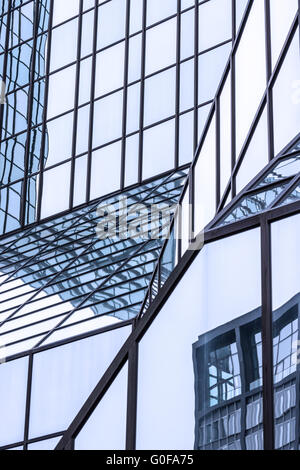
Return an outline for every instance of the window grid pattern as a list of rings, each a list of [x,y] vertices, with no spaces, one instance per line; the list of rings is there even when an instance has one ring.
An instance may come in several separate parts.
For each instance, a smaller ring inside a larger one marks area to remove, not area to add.
[[[16,196],[10,204],[15,218],[4,225],[3,231],[8,232],[24,225],[143,181],[169,170],[191,162],[212,101],[232,45],[232,26],[235,22],[236,12],[231,0],[173,1],[163,10],[156,0],[111,0],[86,4],[83,0],[76,0],[71,9],[62,8],[57,0],[15,2],[11,0],[4,8],[0,21],[9,39],[2,54],[3,64],[2,80],[6,83],[6,103],[3,107],[3,119],[7,124],[1,136],[1,147],[8,162],[19,152],[24,162],[20,169],[12,167],[9,180],[2,179],[3,196],[13,190]],[[17,99],[25,129],[15,128],[9,112],[10,106]],[[9,62],[12,57],[22,64],[22,53],[27,73],[15,81]],[[56,201],[53,186],[59,177],[68,182]],[[213,16],[216,23],[215,33],[206,29]],[[21,25],[18,38],[14,32],[17,14]],[[25,15],[31,10],[31,22]],[[113,160],[112,166],[108,166],[105,160]]]

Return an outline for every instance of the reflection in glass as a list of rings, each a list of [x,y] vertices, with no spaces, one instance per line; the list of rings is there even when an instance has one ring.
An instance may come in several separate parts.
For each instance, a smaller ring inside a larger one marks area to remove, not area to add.
[[[295,433],[296,429],[296,418],[299,411],[299,404],[296,408],[297,366],[297,347],[299,335],[299,313],[300,293],[290,301],[273,313],[273,352],[274,374],[274,408],[275,430],[275,448],[288,450],[297,448],[295,441],[296,437]]]
[[[45,335],[55,327],[59,327],[59,338],[67,337],[76,330],[77,334],[114,323],[132,319],[138,314],[158,258],[164,240],[162,236],[166,220],[158,217],[157,237],[153,238],[148,224],[153,204],[161,204],[166,208],[176,206],[186,177],[186,171],[179,171],[123,193],[121,198],[127,198],[128,212],[126,226],[136,230],[134,238],[123,237],[122,233],[109,233],[105,239],[98,238],[97,229],[103,221],[97,210],[100,201],[41,225],[21,234],[12,244],[10,239],[2,244],[0,255],[0,323],[0,339],[8,346],[15,342],[25,341],[33,335]],[[101,201],[101,207],[111,207],[111,215],[115,214],[121,224],[123,216],[120,212],[119,195]],[[147,211],[142,218],[134,208],[137,203],[144,203]],[[42,338],[36,338],[36,342]]]
[[[289,157],[279,161],[265,177],[261,180],[257,186],[257,188],[274,183],[281,180],[285,178],[291,177],[299,172],[300,172],[300,155],[293,157]]]
[[[228,324],[200,336],[198,342],[193,345],[193,352],[196,387],[196,423],[195,448],[199,450],[219,450],[262,449],[263,445],[262,426],[262,361],[260,308]]]
[[[6,82],[7,95],[0,126],[1,131],[0,164],[0,183],[2,187],[0,194],[0,213],[1,217],[0,234],[20,227],[21,209],[21,200],[25,202],[25,223],[33,222],[35,218],[36,200],[36,177],[21,181],[28,174],[36,172],[39,168],[41,160],[45,161],[45,156],[41,155],[41,141],[42,131],[41,127],[35,127],[28,132],[20,133],[27,130],[28,126],[33,127],[40,123],[42,119],[44,101],[45,83],[43,79],[35,82],[32,88],[32,95],[33,103],[32,114],[29,110],[30,102],[29,83],[32,75],[31,64],[35,61],[34,75],[36,80],[45,75],[45,53],[47,34],[41,34],[37,37],[37,41],[34,49],[32,40],[25,42],[33,36],[34,9],[39,7],[39,33],[47,29],[49,13],[49,1],[45,0],[41,2],[32,2],[24,7],[19,7],[12,11],[11,16],[10,47],[16,46],[7,52],[7,65],[6,70],[0,69],[0,80]],[[0,29],[3,24],[4,18],[0,18]],[[20,183],[9,186],[12,182],[20,181]]]
[[[259,192],[253,194],[249,194],[243,198],[240,202],[236,204],[232,210],[217,226],[223,226],[246,218],[261,212],[267,209],[280,195],[284,190],[287,187],[288,183],[285,183],[267,190]]]

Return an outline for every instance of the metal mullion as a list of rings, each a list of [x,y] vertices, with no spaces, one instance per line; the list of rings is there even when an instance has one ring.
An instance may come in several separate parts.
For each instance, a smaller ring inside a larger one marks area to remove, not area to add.
[[[137,411],[137,401],[138,379],[138,343],[134,342],[129,352],[128,357],[128,374],[127,397],[127,407],[126,430],[126,450],[136,450],[136,439]]]
[[[142,30],[142,36],[141,55],[142,53],[141,62],[141,70],[140,93],[140,105],[139,128],[139,139],[138,162],[138,182],[141,183],[143,179],[143,153],[144,131],[144,120],[145,82],[145,76],[146,54],[146,35],[147,13],[147,0],[143,0],[143,7]]]
[[[217,211],[220,203],[221,195],[221,154],[220,141],[221,137],[220,136],[221,129],[220,114],[220,96],[219,96],[217,97],[216,98],[215,109],[216,109],[215,113],[216,117],[216,127],[215,131],[216,139],[215,137],[216,143],[216,183],[215,181],[216,187],[216,211]]]
[[[24,430],[24,450],[28,449],[29,428],[30,414],[31,394],[32,384],[33,362],[33,356],[32,352],[29,356],[28,361],[28,369],[27,384],[26,405],[25,411]]]
[[[39,171],[38,178],[39,182],[38,187],[37,201],[36,218],[38,223],[41,219],[41,211],[43,192],[44,166],[44,157],[46,149],[47,137],[47,119],[48,103],[49,83],[50,61],[52,38],[53,12],[54,6],[54,0],[50,0],[49,11],[48,31],[47,36],[46,64],[45,77],[45,89],[43,110],[42,123],[42,134],[40,156]]]
[[[73,118],[73,125],[71,159],[70,189],[69,198],[69,209],[73,209],[74,195],[75,186],[74,188],[75,178],[75,161],[78,125],[78,115],[79,93],[80,80],[81,56],[82,30],[83,16],[83,0],[80,0],[79,3],[78,32],[77,30],[77,57],[76,62],[75,85],[74,107]]]
[[[6,86],[7,65],[8,61],[8,52],[9,40],[9,36],[11,21],[11,6],[12,0],[8,0],[8,7],[7,18],[6,33],[4,50],[3,55],[4,53],[3,71],[2,76],[3,81]],[[1,143],[2,136],[3,118],[4,108],[5,104],[0,104],[0,141]]]
[[[34,97],[35,77],[36,49],[39,20],[40,7],[40,3],[33,3],[35,8],[34,12],[33,33],[32,56],[32,60],[30,66],[30,77],[28,97],[27,120],[27,135],[25,147],[24,164],[24,176],[23,180],[21,200],[20,205],[20,223],[24,228],[25,222],[25,215],[27,199],[28,176],[31,139],[32,134],[31,131],[32,122],[33,104]]]
[[[181,75],[180,71],[181,67],[180,68],[181,52],[181,0],[177,0],[177,25],[176,32],[177,36],[176,41],[176,86],[175,109],[175,147],[174,166],[176,169],[179,165],[179,150],[180,128],[180,81]]]
[[[199,72],[198,60],[199,44],[199,11],[198,0],[195,0],[195,6],[194,15],[195,13],[194,22],[194,137],[193,135],[194,142],[193,149],[195,154],[198,144],[198,110],[199,80],[198,76]]]
[[[96,75],[96,68],[97,52],[96,54],[97,47],[98,25],[98,21],[99,9],[98,2],[99,1],[95,0],[94,10],[93,41],[92,63],[91,70],[91,78],[90,101],[89,126],[88,146],[87,167],[86,195],[86,203],[90,202],[91,184],[92,157],[93,141],[94,112],[95,93]]]
[[[270,0],[265,0],[265,31],[266,53],[266,78],[268,83],[272,74],[272,63],[271,40],[271,30],[270,7]],[[268,133],[268,151],[269,153],[268,158],[270,162],[274,157],[274,140],[273,117],[273,95],[272,90],[268,86],[266,99],[267,101],[267,111]]]
[[[120,188],[123,190],[125,185],[125,177],[126,155],[126,144],[127,122],[127,117],[128,95],[128,85],[129,63],[129,46],[130,24],[130,10],[131,0],[126,0],[126,14],[125,37],[125,48],[124,55],[125,53],[124,66],[124,72],[123,95],[123,103],[122,126],[122,137],[121,160]]]
[[[233,44],[236,36],[236,29],[237,23],[236,18],[237,20],[236,9],[236,0],[232,0],[231,4],[232,22],[232,42]]]
[[[272,288],[271,243],[271,233],[270,224],[265,215],[261,215],[261,284],[262,306],[262,347],[263,369],[263,413],[264,435],[264,450],[274,450],[274,400],[273,367],[273,333],[272,310]]]

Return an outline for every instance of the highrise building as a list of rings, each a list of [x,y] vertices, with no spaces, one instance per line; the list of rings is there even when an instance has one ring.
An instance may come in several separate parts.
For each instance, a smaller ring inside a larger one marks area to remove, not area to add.
[[[300,111],[299,0],[3,0],[0,5],[0,360],[0,449],[137,449],[235,450],[300,449],[299,310],[300,162]]]

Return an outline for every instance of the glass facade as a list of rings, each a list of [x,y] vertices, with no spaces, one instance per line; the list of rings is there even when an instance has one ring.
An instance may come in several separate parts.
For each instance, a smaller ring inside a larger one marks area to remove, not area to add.
[[[298,0],[63,0],[2,0],[0,8],[0,449],[47,450],[157,449],[194,450],[299,450],[300,441],[299,323],[300,133],[300,37]]]

